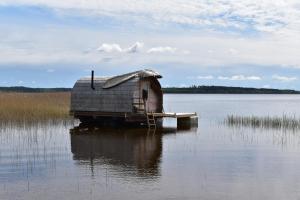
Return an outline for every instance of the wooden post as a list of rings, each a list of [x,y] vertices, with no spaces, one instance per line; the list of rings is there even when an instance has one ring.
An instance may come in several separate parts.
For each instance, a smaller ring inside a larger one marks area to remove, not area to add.
[[[177,118],[177,128],[182,129],[188,129],[192,127],[198,127],[198,118],[197,116],[193,116],[191,117]]]
[[[94,70],[92,70],[91,73],[91,87],[94,91],[95,90],[94,83]]]

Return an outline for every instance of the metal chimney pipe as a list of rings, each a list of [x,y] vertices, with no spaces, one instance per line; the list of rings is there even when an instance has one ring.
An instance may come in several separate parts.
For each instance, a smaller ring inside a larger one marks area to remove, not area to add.
[[[95,90],[94,83],[94,70],[92,70],[91,73],[91,87],[94,91]]]

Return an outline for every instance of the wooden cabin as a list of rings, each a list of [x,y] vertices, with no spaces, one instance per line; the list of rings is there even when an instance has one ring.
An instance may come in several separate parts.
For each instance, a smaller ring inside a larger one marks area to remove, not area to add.
[[[147,113],[163,113],[163,95],[161,86],[157,78],[162,78],[162,76],[153,70],[146,69],[144,70],[136,71],[131,73],[110,77],[94,77],[93,70],[91,77],[80,78],[75,84],[72,90],[71,97],[71,108],[70,112],[74,117],[79,119],[83,122],[88,122],[92,120],[105,121],[121,121],[139,123],[149,123],[149,119]]]

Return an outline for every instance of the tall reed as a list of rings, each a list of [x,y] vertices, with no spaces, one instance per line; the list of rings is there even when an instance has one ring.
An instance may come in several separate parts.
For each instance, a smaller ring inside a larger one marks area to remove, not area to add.
[[[40,93],[16,93],[0,92],[0,121],[2,124],[8,122],[31,122],[33,123],[39,121],[56,120],[69,119],[69,114],[68,116],[70,101],[70,92]]]
[[[281,116],[267,116],[263,117],[253,116],[238,116],[230,115],[225,119],[225,123],[230,126],[245,126],[257,128],[262,128],[291,129],[300,129],[300,118],[296,118],[296,116],[288,116],[284,114]]]

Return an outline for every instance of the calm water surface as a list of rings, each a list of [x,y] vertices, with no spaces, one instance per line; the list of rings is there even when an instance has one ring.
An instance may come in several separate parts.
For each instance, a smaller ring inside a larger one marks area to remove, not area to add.
[[[189,112],[196,112],[200,115],[199,122],[199,127],[188,130],[176,130],[174,120],[165,121],[166,128],[155,132],[142,129],[80,127],[76,124],[40,124],[21,126],[2,126],[0,130],[0,199],[31,199],[81,199],[203,199],[300,199],[300,130],[256,129],[244,127],[228,127],[223,122],[227,115],[232,114],[240,115],[273,116],[290,115],[300,116],[300,95],[164,95],[164,107],[166,111]]]

